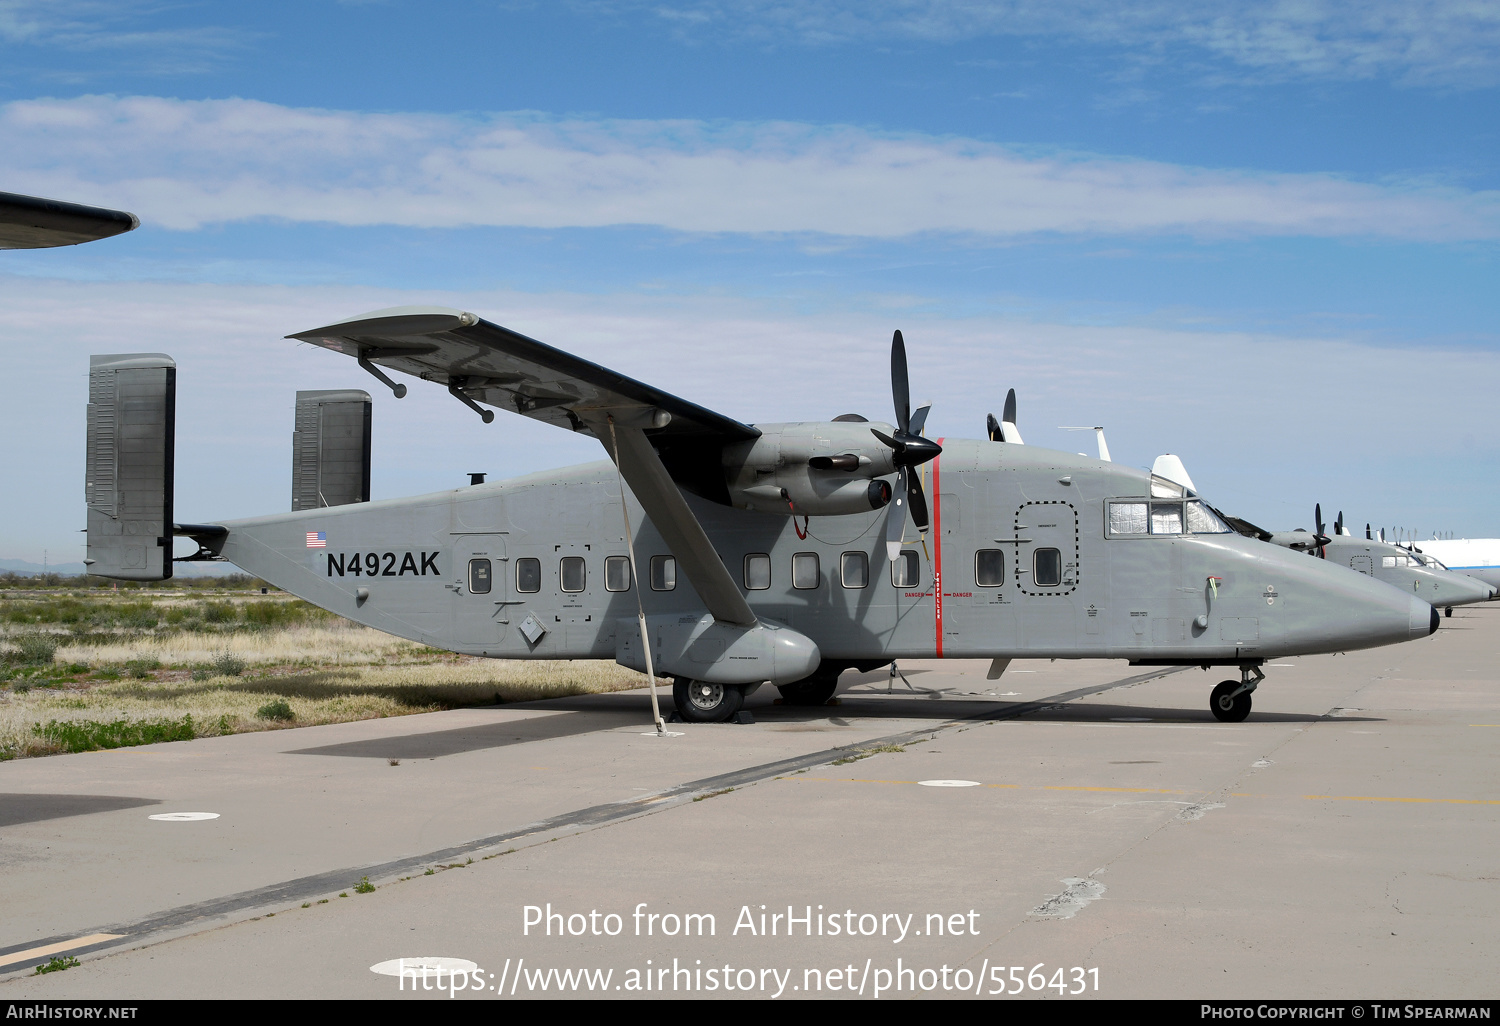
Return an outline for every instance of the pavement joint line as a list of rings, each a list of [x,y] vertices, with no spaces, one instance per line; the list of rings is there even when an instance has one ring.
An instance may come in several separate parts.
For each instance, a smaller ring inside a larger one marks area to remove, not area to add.
[[[110,936],[93,950],[141,944],[154,935],[227,924],[232,914],[277,904],[289,904],[350,888],[361,877],[391,880],[413,870],[438,865],[528,837],[546,836],[523,846],[532,847],[556,839],[562,829],[574,833],[656,813],[688,803],[697,795],[757,783],[831,762],[867,747],[908,743],[960,725],[1014,719],[1109,690],[1152,681],[1193,667],[1169,666],[1119,680],[1088,686],[1035,701],[985,709],[937,724],[844,746],[724,773],[664,789],[655,794],[606,803],[528,823],[510,831],[431,852],[380,863],[332,870],[178,907],[105,928],[87,936]],[[55,937],[27,944],[36,947],[71,942],[77,938]],[[0,977],[14,973],[0,962]],[[0,959],[10,952],[0,950]]]

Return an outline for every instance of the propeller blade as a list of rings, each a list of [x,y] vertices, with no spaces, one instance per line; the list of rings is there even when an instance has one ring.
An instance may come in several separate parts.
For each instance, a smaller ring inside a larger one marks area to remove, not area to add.
[[[1000,442],[1004,441],[1001,424],[996,419],[993,414],[987,414],[987,432],[989,440],[993,442]]]
[[[1019,444],[1025,444],[1017,427],[1016,395],[1013,387],[1008,393],[1003,412],[1001,429],[1003,440],[1010,443]]]
[[[899,442],[894,438],[876,429],[871,428],[871,433],[879,440],[898,453],[904,450],[904,444]]]
[[[921,482],[921,475],[914,470],[907,475],[909,508],[912,519],[919,531],[924,532],[929,528],[928,508]]]
[[[1317,555],[1321,558],[1327,558],[1323,547],[1327,545],[1329,540],[1325,533],[1325,526],[1322,518],[1320,502],[1315,507],[1315,538],[1314,543],[1317,547]]]
[[[1373,540],[1372,536],[1371,525],[1367,522],[1366,531],[1366,540]]]
[[[909,430],[911,434],[918,435],[922,434],[928,414],[931,408],[931,403],[925,403],[916,410],[911,416]]]
[[[1344,516],[1341,509],[1338,513],[1335,523],[1335,535],[1337,536],[1345,534],[1344,523]]]
[[[898,329],[893,336],[891,356],[891,374],[897,433],[902,434],[909,432],[910,416],[910,402],[907,360],[902,334]]]
[[[889,562],[895,562],[899,557],[905,526],[907,510],[907,491],[909,472],[908,468],[902,467],[898,475],[897,487],[889,504],[885,536]]]

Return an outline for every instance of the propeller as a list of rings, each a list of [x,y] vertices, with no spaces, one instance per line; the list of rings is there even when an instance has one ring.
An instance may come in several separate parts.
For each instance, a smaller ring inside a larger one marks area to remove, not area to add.
[[[1315,533],[1312,541],[1317,550],[1318,558],[1326,558],[1326,546],[1331,541],[1325,532],[1325,526],[1322,517],[1320,504],[1315,504]]]
[[[987,415],[987,429],[990,440],[1020,444],[1024,444],[1017,427],[1017,406],[1015,389],[1011,388],[1008,392],[1001,420],[997,422],[993,414]]]
[[[1372,532],[1371,525],[1367,522],[1366,531],[1366,540],[1373,540],[1372,536]]]
[[[1342,536],[1347,533],[1344,524],[1344,515],[1340,509],[1335,522],[1335,536]]]
[[[942,451],[939,445],[921,436],[930,404],[911,412],[907,360],[902,334],[898,329],[893,336],[891,355],[891,372],[896,428],[893,436],[872,428],[871,433],[894,451],[892,461],[898,472],[896,496],[891,503],[887,520],[886,539],[888,558],[893,562],[898,558],[908,510],[919,531],[925,533],[929,525],[928,508],[917,467],[937,457]]]

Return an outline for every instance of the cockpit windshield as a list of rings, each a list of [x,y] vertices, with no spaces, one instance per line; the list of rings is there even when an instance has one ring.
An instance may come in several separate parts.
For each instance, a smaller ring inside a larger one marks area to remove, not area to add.
[[[1194,499],[1185,501],[1137,500],[1113,500],[1108,503],[1108,531],[1111,536],[1147,535],[1220,534],[1234,533],[1232,528],[1227,524],[1204,502]]]

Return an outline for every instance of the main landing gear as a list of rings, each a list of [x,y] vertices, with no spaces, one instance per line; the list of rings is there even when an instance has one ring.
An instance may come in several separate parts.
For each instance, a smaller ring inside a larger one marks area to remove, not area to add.
[[[700,723],[727,722],[740,712],[746,697],[760,685],[726,685],[680,677],[673,680],[673,697],[677,712],[683,721]]]
[[[1229,680],[1223,681],[1214,688],[1210,700],[1210,708],[1215,718],[1222,722],[1243,722],[1251,711],[1251,694],[1265,677],[1258,664],[1241,664],[1241,681]]]

